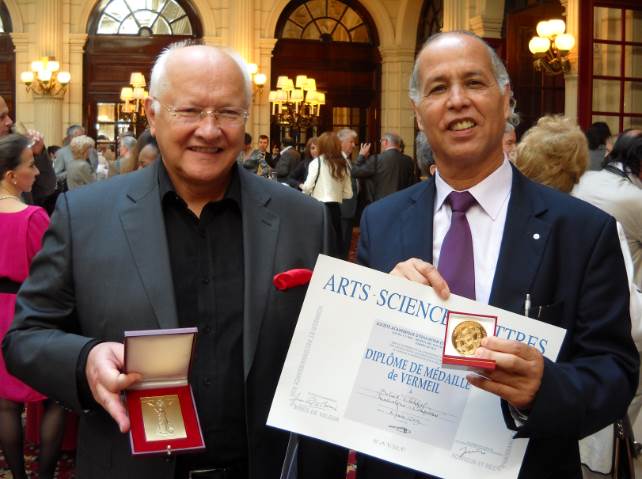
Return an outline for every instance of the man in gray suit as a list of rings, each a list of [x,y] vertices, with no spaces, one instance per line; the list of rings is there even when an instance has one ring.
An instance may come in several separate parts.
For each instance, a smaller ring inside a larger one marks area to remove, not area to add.
[[[85,129],[80,125],[75,124],[70,126],[67,130],[67,144],[57,151],[54,161],[54,168],[56,176],[59,182],[66,179],[68,165],[74,160],[69,144],[72,138],[82,135],[85,135]],[[98,158],[96,150],[92,148],[89,154],[88,161],[94,173],[96,172],[98,164]]]
[[[364,145],[352,169],[352,176],[369,181],[372,187],[372,196],[371,201],[376,201],[395,192],[406,188],[417,182],[414,171],[414,165],[412,159],[402,153],[400,148],[401,140],[400,136],[394,133],[388,132],[381,137],[381,154],[369,155],[370,144]]]
[[[17,300],[15,321],[2,344],[8,369],[30,385],[81,413],[77,457],[77,477],[93,479],[127,477],[157,479],[184,478],[271,479],[279,476],[288,440],[288,433],[266,427],[267,416],[306,289],[300,286],[278,292],[271,281],[275,274],[295,268],[313,268],[318,254],[332,244],[323,204],[273,182],[267,182],[239,166],[236,161],[243,144],[244,128],[251,102],[251,82],[240,57],[220,48],[182,43],[169,48],[158,57],[151,74],[150,97],[144,103],[151,131],[157,140],[162,158],[146,168],[61,195],[41,251]],[[202,452],[166,457],[149,455],[133,458],[126,434],[131,423],[119,394],[140,379],[138,374],[124,371],[123,333],[127,331],[197,326],[199,335],[192,359],[190,379],[206,447]]]

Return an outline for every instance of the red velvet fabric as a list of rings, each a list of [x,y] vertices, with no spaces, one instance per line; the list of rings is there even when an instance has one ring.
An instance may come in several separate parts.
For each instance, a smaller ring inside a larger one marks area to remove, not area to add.
[[[201,449],[205,447],[196,411],[191,388],[188,384],[184,386],[127,391],[126,396],[131,425],[132,454],[164,454],[168,451],[167,446],[171,446],[171,452],[178,452],[185,450]],[[187,437],[186,438],[163,441],[146,441],[142,416],[141,397],[171,395],[170,394],[178,395]]]

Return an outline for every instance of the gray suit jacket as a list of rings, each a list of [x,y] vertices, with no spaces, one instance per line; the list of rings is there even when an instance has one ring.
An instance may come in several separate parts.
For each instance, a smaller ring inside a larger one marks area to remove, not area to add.
[[[54,164],[54,168],[57,179],[62,179],[66,178],[69,165],[74,159],[69,144],[59,149],[56,153]],[[96,172],[98,164],[98,158],[96,150],[92,147],[89,154],[89,162],[94,173]]]
[[[2,345],[10,372],[47,395],[78,411],[82,410],[76,373],[80,351],[93,337],[105,341],[123,341],[123,331],[178,327],[171,269],[158,184],[158,161],[150,167],[60,195],[49,231],[45,234],[42,250],[33,261],[31,274],[18,295],[15,320]],[[251,479],[271,479],[278,476],[288,439],[288,434],[265,426],[268,412],[306,289],[301,287],[278,292],[272,284],[273,274],[295,268],[313,268],[318,254],[331,244],[323,205],[315,200],[239,168],[241,184],[244,259],[244,279],[243,369],[246,381],[245,398],[250,474]],[[81,415],[77,455],[77,474],[79,478],[174,478],[174,461],[158,457],[131,457],[128,436],[120,434],[114,421],[100,407]]]

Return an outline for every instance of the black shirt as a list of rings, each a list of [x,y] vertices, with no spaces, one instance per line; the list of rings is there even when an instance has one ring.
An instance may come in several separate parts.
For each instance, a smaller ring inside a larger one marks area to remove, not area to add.
[[[179,325],[183,327],[198,326],[197,341],[190,373],[190,378],[206,446],[206,452],[182,455],[177,458],[177,477],[181,476],[181,471],[225,466],[234,463],[244,463],[247,459],[247,446],[244,391],[243,352],[243,310],[244,272],[240,182],[236,165],[233,167],[231,180],[223,199],[205,205],[199,218],[187,208],[186,204],[176,193],[163,164],[159,168],[159,185],[170,258]]]

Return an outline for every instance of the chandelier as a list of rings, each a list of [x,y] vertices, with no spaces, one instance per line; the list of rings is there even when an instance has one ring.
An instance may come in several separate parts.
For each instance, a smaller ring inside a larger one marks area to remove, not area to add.
[[[120,112],[131,119],[132,123],[137,123],[139,119],[145,116],[144,105],[144,101],[148,96],[148,92],[145,88],[146,84],[145,78],[143,74],[139,72],[133,72],[130,76],[130,86],[123,87],[121,90],[120,97],[121,102],[120,107]]]
[[[32,92],[36,95],[42,96],[63,97],[71,78],[70,72],[60,71],[60,66],[59,62],[55,60],[55,57],[42,57],[41,59],[31,62],[31,70],[22,72],[20,77],[26,88],[27,92]]]
[[[281,126],[302,130],[317,125],[320,112],[321,105],[325,105],[325,93],[316,91],[316,80],[305,75],[297,75],[295,81],[286,76],[279,76],[277,82],[277,90],[270,91],[268,100],[271,104],[273,121]]]
[[[575,38],[570,33],[564,33],[566,28],[565,22],[560,19],[552,19],[545,21],[540,21],[536,26],[537,36],[532,37],[529,43],[529,49],[534,56],[533,66],[538,71],[542,71],[549,75],[556,75],[570,72],[570,63],[568,59],[568,55],[575,44]]]

